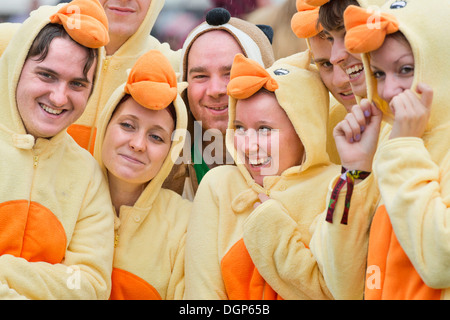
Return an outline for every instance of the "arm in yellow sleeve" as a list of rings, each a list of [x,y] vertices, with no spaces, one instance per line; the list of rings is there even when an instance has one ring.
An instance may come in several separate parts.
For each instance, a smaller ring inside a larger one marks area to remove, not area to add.
[[[277,293],[285,299],[330,299],[331,295],[327,287],[314,257],[308,247],[309,244],[298,228],[298,223],[292,218],[284,207],[279,201],[270,199],[257,207],[246,220],[244,227],[244,241],[253,262],[261,275]]]
[[[440,167],[432,159],[422,140],[418,138],[397,138],[385,142],[378,151],[375,158],[374,168],[381,194],[391,221],[395,234],[403,249],[425,283],[432,288],[446,288],[450,287],[450,191],[450,152],[444,159]]]
[[[347,225],[341,224],[341,219],[343,215],[346,191],[346,186],[341,190],[335,209],[332,224],[326,221],[327,211],[318,216],[313,226],[314,232],[310,245],[312,251],[318,262],[328,287],[335,299],[363,299],[369,236],[369,228],[379,200],[379,193],[372,173],[366,179],[355,185],[351,200],[348,221]],[[330,183],[327,199],[327,205],[330,200],[331,193],[338,177]]]
[[[106,184],[102,178],[99,169],[91,181],[90,188],[86,193],[84,206],[80,212],[74,229],[67,232],[73,231],[70,238],[64,259],[61,263],[53,264],[42,262],[29,262],[22,258],[18,258],[8,254],[0,256],[0,284],[7,284],[9,288],[29,299],[105,299],[109,298],[111,276],[114,234],[113,227],[113,212]]]

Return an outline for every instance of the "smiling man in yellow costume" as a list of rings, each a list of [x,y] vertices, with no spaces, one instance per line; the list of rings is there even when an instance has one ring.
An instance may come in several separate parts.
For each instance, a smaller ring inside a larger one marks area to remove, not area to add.
[[[65,130],[83,111],[90,95],[97,66],[98,48],[108,43],[107,22],[103,9],[97,1],[87,0],[75,0],[70,5],[44,6],[33,12],[12,39],[0,60],[1,87],[0,146],[1,154],[0,177],[0,298],[57,299],[105,299],[109,297],[111,268],[113,249],[113,214],[108,190],[99,167],[89,153],[77,145]],[[44,50],[37,44],[43,44],[49,50]]]

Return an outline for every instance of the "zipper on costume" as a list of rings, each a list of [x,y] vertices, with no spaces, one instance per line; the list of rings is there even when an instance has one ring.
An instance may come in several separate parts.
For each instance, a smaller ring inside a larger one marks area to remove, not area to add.
[[[39,160],[39,156],[34,155],[33,158],[33,164],[34,168],[37,168]]]
[[[106,72],[109,66],[110,61],[108,57],[106,57],[103,62],[103,71]]]

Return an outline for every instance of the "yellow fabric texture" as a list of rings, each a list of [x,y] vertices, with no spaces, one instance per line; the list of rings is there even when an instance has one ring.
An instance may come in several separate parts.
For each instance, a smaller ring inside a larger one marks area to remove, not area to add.
[[[396,237],[411,263],[426,285],[437,290],[441,290],[442,298],[448,298],[450,283],[450,274],[445,266],[450,256],[450,248],[448,238],[448,215],[450,203],[449,194],[450,189],[449,170],[450,161],[448,140],[444,138],[450,134],[450,122],[448,110],[449,62],[441,52],[447,52],[450,47],[450,39],[440,36],[450,30],[447,23],[450,8],[439,1],[426,2],[410,0],[403,8],[393,1],[389,1],[381,8],[381,12],[394,16],[398,20],[399,29],[406,37],[411,47],[415,61],[415,75],[412,87],[413,91],[419,82],[427,83],[434,91],[430,118],[422,139],[414,138],[399,138],[387,141],[380,146],[374,161],[374,172],[377,178],[382,198]],[[386,107],[386,119],[393,119],[390,109]],[[372,82],[368,89],[376,93],[376,82]],[[390,298],[383,295],[387,290],[382,290],[381,298]],[[383,289],[390,284],[385,281]],[[376,232],[377,228],[370,232]],[[401,294],[402,290],[396,290]]]
[[[177,125],[173,137],[170,151],[159,172],[147,185],[134,206],[122,206],[115,222],[116,244],[113,267],[130,273],[146,282],[158,292],[161,299],[182,299],[184,291],[184,252],[185,236],[192,203],[170,190],[162,188],[162,184],[169,174],[183,147],[186,134],[187,122],[187,113],[185,105],[179,94],[173,97],[170,88],[167,92],[172,98],[176,111]],[[152,50],[145,54],[136,64],[130,75],[130,79],[140,79],[147,76],[147,90],[158,90],[151,82],[161,80],[160,69],[165,69],[167,76],[167,84],[176,85],[171,80],[175,75],[174,71],[170,69],[169,61],[157,51]],[[102,160],[102,150],[105,132],[112,115],[118,104],[125,94],[126,82],[119,86],[111,97],[102,113],[99,124],[94,152],[94,156],[106,175],[107,173]],[[148,99],[145,105],[154,105],[160,98],[157,93],[154,97],[146,94],[137,99]],[[132,96],[135,92],[139,96],[143,92],[131,90]],[[179,90],[183,89],[178,85]]]
[[[220,270],[223,259],[242,238],[256,270],[254,274],[260,275],[265,282],[258,286],[262,291],[259,299],[264,298],[264,283],[272,288],[276,295],[284,299],[329,299],[330,295],[316,262],[309,249],[309,242],[314,231],[309,228],[317,215],[325,209],[325,199],[328,183],[341,168],[330,163],[326,150],[326,127],[328,114],[329,96],[314,65],[310,65],[310,56],[308,51],[276,61],[267,71],[280,88],[274,90],[278,101],[290,119],[305,148],[306,156],[303,164],[285,170],[280,176],[268,176],[264,178],[264,186],[257,184],[240,160],[236,166],[221,166],[213,169],[206,174],[199,187],[194,203],[186,241],[186,299],[230,299],[224,284],[223,275],[227,270]],[[229,110],[229,129],[227,133],[227,148],[236,161],[237,157],[233,142],[236,99],[230,97]],[[254,209],[253,205],[257,202],[259,193],[270,195],[270,199]],[[250,286],[253,282],[248,279]]]
[[[389,132],[393,117],[388,108],[382,108],[385,118],[373,167],[373,174],[355,187],[350,208],[350,216],[354,216],[355,222],[345,228],[335,224],[320,223],[321,232],[316,234],[312,242],[312,248],[316,255],[320,255],[325,276],[333,293],[338,299],[362,299],[366,285],[366,298],[392,299],[416,299],[433,296],[423,294],[423,284],[442,292],[437,295],[444,299],[449,299],[449,276],[446,266],[449,254],[447,222],[450,189],[448,143],[444,137],[448,136],[450,128],[448,110],[448,62],[445,56],[437,53],[448,51],[450,44],[449,40],[440,36],[449,29],[445,23],[450,8],[437,1],[427,2],[410,0],[405,2],[389,1],[381,8],[381,13],[392,15],[398,20],[399,29],[410,42],[415,60],[415,77],[412,86],[413,90],[420,81],[433,87],[434,95],[430,119],[423,138],[399,138],[388,140]],[[378,103],[376,80],[370,72],[369,55],[363,54],[368,90],[368,98]],[[395,280],[405,276],[412,265],[423,280],[413,291],[409,289],[417,278],[410,277],[408,281],[394,287]],[[338,270],[348,270],[347,276]],[[374,183],[378,186],[379,191],[374,190]],[[343,201],[339,200],[337,204],[343,206]],[[373,252],[373,248],[385,250]],[[377,209],[371,226],[372,216]],[[371,257],[378,257],[375,263]],[[368,247],[369,262],[366,256]],[[364,188],[373,189],[365,192]],[[346,247],[345,243],[353,244]]]
[[[0,298],[9,299],[23,298],[34,299],[105,299],[109,297],[112,258],[113,254],[113,213],[108,189],[98,165],[88,152],[79,147],[65,131],[59,133],[51,139],[34,138],[26,132],[17,109],[16,98],[16,89],[23,65],[32,42],[43,27],[50,23],[50,18],[61,6],[43,6],[36,10],[21,26],[0,59],[0,82],[3,89],[0,93],[0,148],[2,156],[0,171],[2,182],[0,186],[0,199],[2,215],[2,235],[8,234],[8,229],[25,230],[22,243],[27,247],[34,246],[37,251],[50,252],[50,256],[44,254],[37,258],[30,258],[31,263],[12,254],[0,253]],[[9,244],[20,242],[21,233],[12,233]],[[7,208],[15,208],[14,213],[17,219],[8,219],[12,212]],[[35,237],[36,242],[30,241],[30,237]],[[49,235],[42,235],[43,231]],[[18,225],[20,219],[23,223]]]
[[[78,119],[76,123],[70,127],[68,131],[81,146],[93,153],[94,148],[97,122],[104,107],[114,91],[118,87],[126,81],[128,76],[127,71],[132,68],[139,57],[150,50],[155,49],[161,51],[169,60],[175,71],[178,71],[181,51],[172,51],[167,43],[161,44],[157,39],[150,35],[152,29],[158,16],[164,5],[165,0],[152,0],[147,14],[143,22],[135,34],[128,39],[113,55],[107,56],[104,48],[100,52],[100,59],[102,67],[95,80],[97,84],[92,94],[91,99],[82,116]]]

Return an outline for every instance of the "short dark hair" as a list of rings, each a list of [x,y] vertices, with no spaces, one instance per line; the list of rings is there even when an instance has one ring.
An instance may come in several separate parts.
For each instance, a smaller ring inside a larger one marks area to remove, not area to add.
[[[322,25],[324,29],[331,31],[331,30],[335,30],[344,25],[344,21],[343,16],[346,8],[351,5],[360,6],[356,0],[331,0],[331,1],[321,6],[319,11],[319,15],[318,24]]]
[[[97,50],[83,46],[73,40],[65,30],[63,26],[59,24],[47,24],[39,33],[36,37],[31,46],[26,59],[37,57],[36,61],[42,62],[47,57],[50,45],[52,41],[56,38],[70,39],[75,43],[86,50],[88,56],[84,68],[83,73],[86,77],[88,72],[94,63],[97,56]]]

